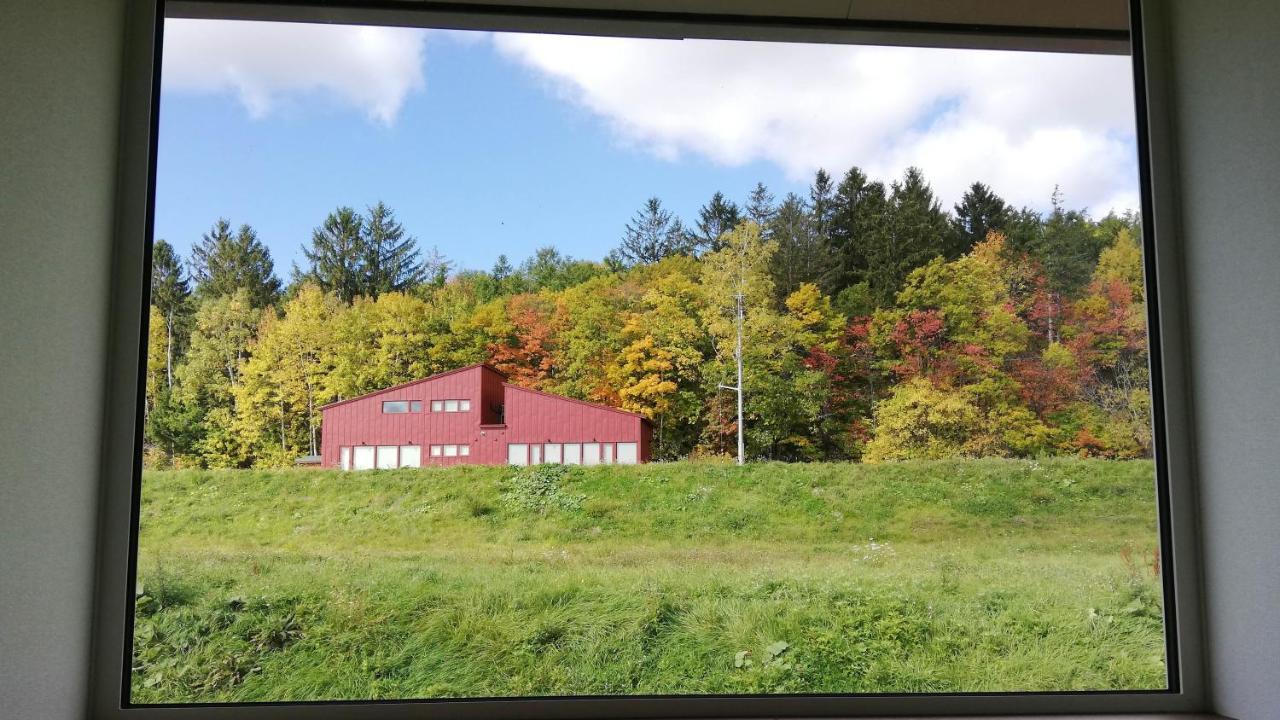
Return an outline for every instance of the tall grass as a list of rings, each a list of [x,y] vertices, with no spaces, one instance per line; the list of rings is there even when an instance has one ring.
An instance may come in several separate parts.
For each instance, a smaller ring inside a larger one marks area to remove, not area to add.
[[[323,471],[184,471],[147,474],[144,479],[133,701],[137,703],[599,694],[988,691],[1155,688],[1165,686],[1159,575],[1147,561],[1156,546],[1153,471],[1149,462],[983,460],[870,466],[840,464],[731,466],[683,463],[554,471],[475,467],[343,474]]]

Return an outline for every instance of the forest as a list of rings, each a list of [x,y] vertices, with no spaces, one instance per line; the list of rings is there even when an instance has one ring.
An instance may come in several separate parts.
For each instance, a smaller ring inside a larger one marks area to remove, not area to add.
[[[1012,207],[983,183],[974,183],[952,209],[945,210],[920,170],[910,168],[898,181],[877,181],[855,166],[838,179],[818,170],[807,195],[776,198],[760,183],[740,204],[717,192],[688,223],[651,198],[600,247],[615,247],[602,261],[572,258],[549,244],[515,266],[504,254],[489,271],[461,270],[414,238],[386,205],[337,208],[315,228],[286,284],[253,227],[218,219],[183,259],[166,240],[154,241],[146,361],[144,461],[149,468],[281,467],[318,452],[323,404],[465,365],[489,361],[516,384],[638,412],[653,420],[655,460],[700,459],[732,454],[738,433],[734,396],[720,387],[735,384],[736,307],[742,297],[746,449],[749,460],[886,462],[897,460],[1064,455],[1109,458],[1151,457],[1150,397],[1140,218],[1132,213],[1094,218],[1084,209],[1069,209],[1055,190],[1048,213]]]

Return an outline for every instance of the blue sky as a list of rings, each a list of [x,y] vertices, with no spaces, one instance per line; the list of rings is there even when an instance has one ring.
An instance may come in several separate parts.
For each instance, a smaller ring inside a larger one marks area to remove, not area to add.
[[[1068,199],[1102,212],[1135,204],[1131,99],[1127,100],[1127,59],[883,48],[446,33],[396,29],[355,29],[335,42],[342,27],[173,20],[167,34],[159,141],[156,236],[171,241],[183,256],[218,217],[255,226],[285,279],[314,228],[336,206],[387,202],[423,247],[434,246],[459,268],[488,268],[502,252],[517,262],[545,244],[580,258],[599,259],[618,243],[625,223],[651,194],[688,222],[717,189],[741,202],[759,179],[780,198],[791,190],[802,194],[819,165],[837,174],[855,163],[888,180],[910,164],[921,165],[948,206],[971,180],[984,179],[1017,204],[1046,205],[1053,182],[1061,182]],[[1000,93],[989,92],[982,79],[1000,78]]]

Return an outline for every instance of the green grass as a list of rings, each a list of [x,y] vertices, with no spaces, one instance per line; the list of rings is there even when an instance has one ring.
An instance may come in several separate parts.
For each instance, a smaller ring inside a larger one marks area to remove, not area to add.
[[[528,475],[514,484],[512,468],[468,467],[343,474],[325,471],[183,471],[146,473],[143,488],[133,702],[144,703],[604,694],[945,692],[1163,688],[1165,680],[1159,583],[1150,561],[1156,543],[1153,471],[1150,462],[1064,460],[982,460],[869,466],[840,464],[734,466],[686,463],[572,469],[562,478]]]

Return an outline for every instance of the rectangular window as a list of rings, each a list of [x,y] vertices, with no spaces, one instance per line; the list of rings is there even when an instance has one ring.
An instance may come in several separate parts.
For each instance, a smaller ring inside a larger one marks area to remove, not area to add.
[[[402,445],[399,449],[399,466],[406,468],[417,468],[421,466],[421,447],[414,445]]]
[[[134,587],[110,595],[131,602],[125,704],[468,699],[423,710],[488,715],[496,702],[536,696],[547,705],[498,707],[498,714],[663,714],[667,696],[689,696],[682,710],[792,716],[769,695],[803,695],[819,715],[906,710],[894,703],[911,693],[963,694],[949,712],[1009,692],[1174,692],[1180,676],[1166,633],[1165,496],[1162,399],[1147,390],[1165,386],[1145,325],[1159,311],[1145,274],[1155,264],[1153,222],[1138,213],[1142,189],[1129,57],[1063,52],[1070,42],[1122,51],[1129,32],[970,25],[965,44],[1012,43],[1020,52],[855,43],[946,37],[937,27],[721,17],[705,28],[691,14],[494,8],[420,18],[487,31],[415,29],[414,8],[372,8],[395,27],[342,25],[361,3],[252,3],[299,22],[166,20],[154,186],[152,288],[138,414],[143,467]],[[378,243],[393,238],[392,279],[367,272],[337,283],[333,252]],[[420,473],[356,475],[273,467],[315,462],[349,470],[430,467]],[[569,707],[570,697],[629,694],[646,698]],[[253,267],[220,276],[226,247]],[[217,15],[218,2],[181,3],[174,12]],[[308,282],[281,284],[278,270],[296,265]],[[870,706],[842,705],[840,696],[870,695]]]
[[[377,469],[395,469],[398,465],[398,446],[377,446]]]
[[[375,468],[375,448],[372,446],[358,446],[353,449],[353,462],[352,466],[354,470],[369,470]]]
[[[637,447],[637,443],[617,443],[617,464],[636,464],[638,460]]]
[[[563,452],[564,456],[563,463],[567,465],[578,465],[582,463],[582,448],[581,444],[575,443],[566,443],[563,447]]]

